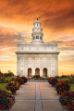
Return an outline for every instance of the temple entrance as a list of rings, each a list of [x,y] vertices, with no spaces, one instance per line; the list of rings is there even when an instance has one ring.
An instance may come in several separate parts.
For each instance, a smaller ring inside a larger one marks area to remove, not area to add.
[[[32,77],[32,69],[30,68],[28,68],[28,77]]]
[[[41,69],[37,68],[35,70],[35,75],[39,75],[40,77],[40,70]]]
[[[43,76],[46,77],[47,77],[47,68],[44,68],[43,71]]]

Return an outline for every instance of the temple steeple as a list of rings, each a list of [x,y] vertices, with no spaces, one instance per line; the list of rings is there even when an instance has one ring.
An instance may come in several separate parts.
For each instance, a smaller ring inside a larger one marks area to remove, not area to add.
[[[32,31],[32,42],[35,43],[42,43],[43,41],[43,30],[41,26],[41,24],[38,18],[37,18],[34,23],[33,26],[34,24]]]

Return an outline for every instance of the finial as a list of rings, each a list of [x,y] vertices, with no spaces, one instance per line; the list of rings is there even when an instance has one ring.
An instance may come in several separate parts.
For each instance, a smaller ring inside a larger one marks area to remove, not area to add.
[[[37,19],[38,21],[38,18]]]

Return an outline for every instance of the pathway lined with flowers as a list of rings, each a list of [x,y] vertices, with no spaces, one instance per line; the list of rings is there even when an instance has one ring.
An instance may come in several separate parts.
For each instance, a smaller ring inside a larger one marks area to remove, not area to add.
[[[22,87],[18,90],[16,95],[16,99],[15,103],[10,111],[66,111],[61,105],[59,101],[59,97],[56,92],[54,88],[50,87],[52,86],[48,84],[48,82],[43,81],[39,82],[33,81],[35,82],[28,82],[27,84],[20,86]]]

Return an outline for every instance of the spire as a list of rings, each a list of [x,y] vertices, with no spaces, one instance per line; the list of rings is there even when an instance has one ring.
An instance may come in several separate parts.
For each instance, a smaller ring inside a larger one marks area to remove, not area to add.
[[[43,41],[43,34],[41,24],[38,18],[37,18],[34,23],[33,26],[34,24],[32,31],[32,42],[35,43],[42,43]]]
[[[37,19],[38,21],[38,18]]]

